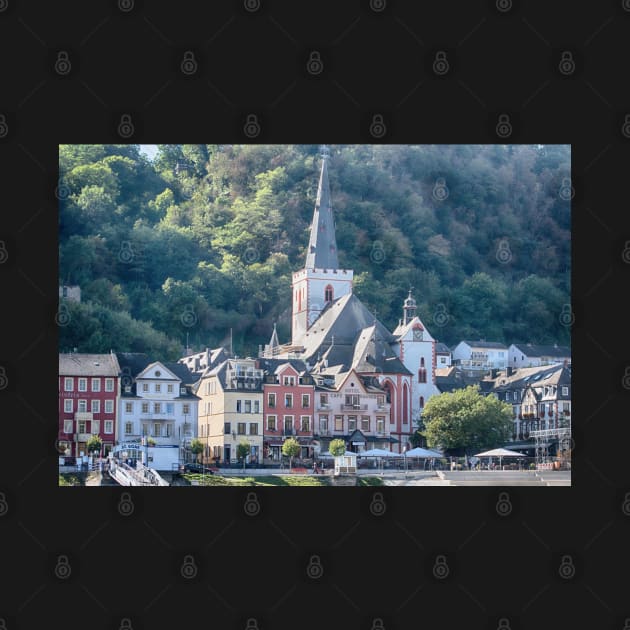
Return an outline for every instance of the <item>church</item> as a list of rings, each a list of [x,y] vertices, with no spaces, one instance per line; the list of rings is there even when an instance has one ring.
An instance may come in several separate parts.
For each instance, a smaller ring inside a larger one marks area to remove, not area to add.
[[[381,447],[401,454],[409,445],[409,438],[416,429],[418,420],[429,397],[439,393],[435,381],[436,359],[436,342],[416,313],[416,304],[411,291],[402,305],[402,317],[395,330],[390,331],[377,319],[353,292],[353,270],[339,268],[331,192],[328,174],[330,157],[325,146],[322,151],[321,169],[309,241],[304,268],[292,273],[292,312],[291,341],[280,345],[275,327],[270,341],[260,353],[260,357],[302,361],[315,384],[315,398],[313,432],[316,450],[324,451],[331,440],[338,437],[346,440],[349,450],[358,451]]]

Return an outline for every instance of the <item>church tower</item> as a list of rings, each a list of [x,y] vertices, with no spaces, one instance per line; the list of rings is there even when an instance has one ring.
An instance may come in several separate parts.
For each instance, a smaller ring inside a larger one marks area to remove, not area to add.
[[[310,237],[304,269],[293,273],[292,286],[292,345],[299,345],[300,340],[327,305],[341,297],[352,292],[353,271],[339,268],[328,173],[329,153],[327,147],[322,147],[322,163]]]

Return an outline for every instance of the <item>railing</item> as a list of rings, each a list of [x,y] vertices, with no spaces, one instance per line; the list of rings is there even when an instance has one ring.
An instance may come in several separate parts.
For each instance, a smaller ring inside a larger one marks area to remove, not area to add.
[[[341,406],[341,407],[343,411],[363,411],[367,410],[367,404],[357,404],[345,405],[345,404]]]

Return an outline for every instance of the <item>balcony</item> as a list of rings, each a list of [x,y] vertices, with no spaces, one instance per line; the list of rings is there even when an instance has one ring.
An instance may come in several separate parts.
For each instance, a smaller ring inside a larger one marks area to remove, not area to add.
[[[319,403],[317,406],[317,411],[329,411],[331,408],[329,404],[327,403]]]
[[[76,412],[74,415],[74,420],[77,421],[92,421],[93,419],[93,413],[91,412]]]
[[[366,411],[367,409],[367,404],[359,404],[345,405],[345,404],[340,407],[344,411]]]

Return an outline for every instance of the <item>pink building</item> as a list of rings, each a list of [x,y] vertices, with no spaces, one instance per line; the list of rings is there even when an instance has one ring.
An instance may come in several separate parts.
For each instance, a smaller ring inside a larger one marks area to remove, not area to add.
[[[87,455],[87,443],[92,435],[97,435],[101,438],[103,446],[103,455],[107,454],[117,439],[116,431],[118,402],[120,393],[120,369],[116,354],[83,354],[59,354],[59,419],[58,440],[60,453],[72,456]]]
[[[290,436],[297,438],[302,446],[301,458],[309,458],[313,456],[312,447],[314,407],[314,384],[301,361],[270,359],[259,359],[260,367],[266,371],[263,393],[263,457],[272,462],[281,460],[281,451],[283,440]]]

